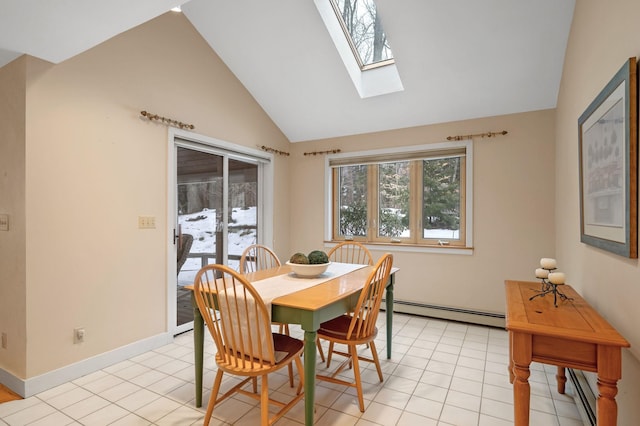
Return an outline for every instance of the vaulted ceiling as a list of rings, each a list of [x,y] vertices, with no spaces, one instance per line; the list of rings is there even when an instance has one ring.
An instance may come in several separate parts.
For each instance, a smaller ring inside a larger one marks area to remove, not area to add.
[[[327,0],[185,0],[67,0],[63,2],[44,0],[3,0],[0,18],[0,67],[25,53],[54,63],[61,62],[181,4],[184,14],[288,138],[294,142],[551,108],[555,108],[575,0],[376,0],[377,6],[393,51],[404,91],[360,99],[314,3]]]

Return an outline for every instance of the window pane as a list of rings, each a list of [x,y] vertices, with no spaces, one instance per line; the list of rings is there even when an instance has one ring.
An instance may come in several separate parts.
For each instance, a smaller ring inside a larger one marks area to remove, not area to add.
[[[460,192],[461,170],[461,157],[423,160],[423,203],[422,210],[423,238],[432,239],[460,239],[460,216],[461,196]]]
[[[378,216],[378,236],[383,237],[397,237],[410,238],[409,219],[409,200],[410,182],[409,164],[408,160],[403,162],[385,163],[378,166],[378,179],[379,207]]]
[[[333,0],[336,10],[343,22],[345,30],[352,43],[354,48],[359,56],[360,62],[364,66],[394,58],[384,32],[380,18],[377,12],[376,6],[373,0]]]
[[[338,177],[339,181],[338,188],[339,224],[339,232],[341,236],[366,236],[367,232],[367,166],[363,165],[356,165],[354,166],[346,166],[338,168]]]
[[[228,267],[238,270],[240,256],[246,247],[258,242],[258,217],[259,213],[258,196],[258,165],[239,160],[229,159],[229,177],[228,181],[229,191],[228,231],[227,235],[229,251],[228,256]]]

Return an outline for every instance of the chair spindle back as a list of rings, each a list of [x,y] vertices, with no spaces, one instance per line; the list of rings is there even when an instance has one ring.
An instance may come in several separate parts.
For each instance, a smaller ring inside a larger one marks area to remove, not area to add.
[[[374,265],[373,258],[369,250],[363,244],[352,241],[345,241],[338,244],[331,249],[328,254],[329,259],[332,261],[344,263]]]
[[[237,272],[223,265],[213,264],[206,266],[199,271],[194,280],[194,292],[197,305],[217,347],[218,356],[223,358],[225,363],[241,370],[249,370],[275,364],[275,358],[269,313],[262,299],[251,284]]]
[[[244,274],[281,266],[281,263],[276,254],[267,246],[256,244],[254,244],[247,247],[243,252],[241,256],[239,271]]]
[[[359,338],[371,335],[374,332],[382,298],[388,281],[393,261],[392,254],[387,253],[378,261],[373,271],[369,276],[365,285],[361,293],[357,304],[353,312],[352,320],[347,334],[347,338],[355,337]]]

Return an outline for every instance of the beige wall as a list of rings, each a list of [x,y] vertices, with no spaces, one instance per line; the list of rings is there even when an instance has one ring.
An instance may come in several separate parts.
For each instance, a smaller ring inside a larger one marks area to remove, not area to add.
[[[26,125],[18,126],[9,157],[0,160],[11,164],[11,182],[4,176],[2,186],[23,185],[18,197],[7,207],[12,215],[26,217],[26,282],[17,270],[11,278],[18,290],[0,301],[2,326],[8,325],[10,347],[29,336],[25,350],[0,351],[0,367],[21,378],[30,378],[166,331],[167,288],[166,259],[170,238],[167,234],[167,171],[168,129],[164,125],[141,118],[140,111],[145,110],[196,125],[195,133],[254,148],[262,144],[287,151],[289,142],[239,82],[182,15],[169,13],[116,37],[57,66],[29,57],[19,60],[26,72],[10,72],[14,65],[0,73],[0,87],[10,87],[4,78],[26,78],[26,108],[23,100],[15,117],[26,116]],[[288,251],[288,197],[287,192],[288,162],[275,158],[275,233],[280,251]],[[156,230],[137,230],[137,215],[156,216]],[[73,328],[85,327],[87,340],[81,345],[73,345]],[[15,318],[16,326],[4,319]]]
[[[26,62],[24,58],[20,58],[0,69],[0,214],[9,214],[9,231],[0,231],[0,332],[7,334],[7,349],[0,348],[0,366],[16,375],[24,376],[25,370],[26,340],[26,329],[25,314],[26,310],[25,263],[25,76]]]
[[[504,279],[534,279],[534,270],[541,257],[554,256],[554,110],[534,112],[397,130],[371,134],[292,144],[291,211],[292,251],[309,251],[323,245],[324,179],[324,156],[304,156],[303,152],[330,149],[340,149],[344,152],[441,142],[446,141],[447,136],[507,130],[509,135],[490,138],[477,138],[474,142],[474,173],[473,256],[461,255],[401,252],[392,246],[382,247],[374,253],[377,259],[386,249],[394,253],[394,265],[399,267],[395,292],[396,299],[415,302],[476,310],[484,312],[504,313]]]
[[[640,15],[640,3],[633,0],[613,0],[605,2],[593,0],[579,0],[576,5],[568,46],[557,110],[556,153],[556,248],[559,265],[568,273],[568,279],[581,293],[631,344],[631,349],[623,350],[623,379],[620,383],[618,399],[619,407],[619,425],[637,424],[640,413],[640,338],[640,310],[637,305],[640,298],[640,271],[637,259],[627,259],[584,244],[580,242],[578,162],[578,118],[629,57],[637,57],[640,53],[640,35],[636,17]]]

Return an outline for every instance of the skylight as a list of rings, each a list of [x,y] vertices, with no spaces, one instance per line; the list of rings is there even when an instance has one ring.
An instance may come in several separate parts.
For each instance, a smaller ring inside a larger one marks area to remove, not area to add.
[[[373,0],[313,0],[315,5],[345,67],[360,97],[365,98],[393,93],[404,90],[386,35],[382,28]],[[347,21],[351,23],[348,28],[342,13],[346,10]]]
[[[383,28],[382,23],[375,4],[374,0],[330,0],[332,6],[338,19],[343,31],[359,65],[362,70],[393,63],[393,55]]]

